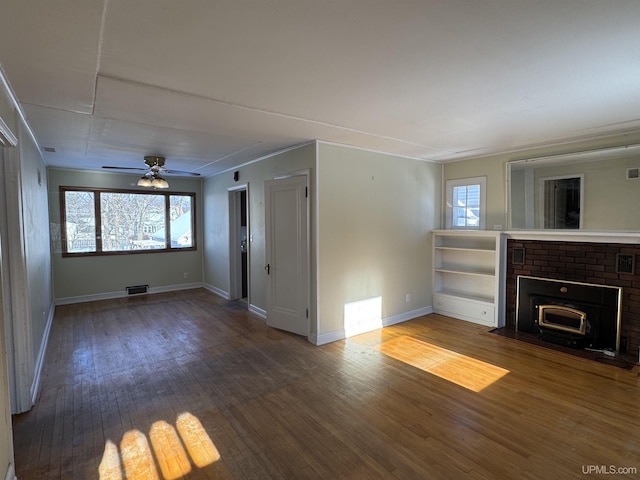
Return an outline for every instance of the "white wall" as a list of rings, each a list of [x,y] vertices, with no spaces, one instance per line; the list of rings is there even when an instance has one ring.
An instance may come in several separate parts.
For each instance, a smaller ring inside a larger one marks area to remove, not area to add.
[[[342,146],[320,143],[319,148],[317,173],[318,231],[318,281],[319,343],[342,337],[345,333],[345,320],[349,321],[353,311],[363,308],[366,316],[371,314],[366,305],[356,302],[381,298],[379,306],[373,301],[374,308],[380,309],[379,316],[383,323],[404,320],[428,312],[432,304],[430,231],[440,225],[441,165]],[[360,318],[360,331],[375,327],[375,320]],[[349,313],[345,316],[345,305]]]
[[[126,286],[148,284],[151,292],[201,286],[203,279],[203,233],[202,180],[178,177],[167,178],[170,184],[169,192],[196,192],[196,217],[197,251],[188,251],[117,255],[74,257],[62,257],[60,241],[60,211],[59,186],[114,188],[144,190],[135,186],[139,176],[132,174],[125,174],[59,169],[48,170],[49,180],[49,209],[51,221],[55,299],[58,304],[124,296]],[[188,278],[184,278],[184,272],[188,272]]]

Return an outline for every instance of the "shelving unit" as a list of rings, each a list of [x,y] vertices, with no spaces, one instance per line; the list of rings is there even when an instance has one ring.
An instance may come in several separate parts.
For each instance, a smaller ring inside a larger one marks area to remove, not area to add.
[[[501,232],[461,230],[437,230],[432,232],[433,238],[433,310],[437,313],[492,327],[500,327],[504,325],[504,242],[504,238]]]

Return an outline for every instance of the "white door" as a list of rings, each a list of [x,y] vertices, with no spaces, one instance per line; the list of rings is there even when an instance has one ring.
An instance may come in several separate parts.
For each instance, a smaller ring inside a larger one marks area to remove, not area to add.
[[[307,195],[307,176],[294,176],[281,179],[265,181],[266,264],[267,282],[267,325],[305,336],[309,336],[309,320],[308,316],[309,296],[309,259]]]

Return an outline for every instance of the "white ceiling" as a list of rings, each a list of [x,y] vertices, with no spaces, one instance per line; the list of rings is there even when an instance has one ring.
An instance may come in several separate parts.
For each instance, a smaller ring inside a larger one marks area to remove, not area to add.
[[[166,155],[168,167],[211,175],[288,146],[317,139],[438,161],[464,158],[640,129],[640,0],[99,0],[3,0],[0,17],[0,63],[40,144],[57,150],[43,155],[48,165],[90,169],[108,165],[141,167],[144,154]]]

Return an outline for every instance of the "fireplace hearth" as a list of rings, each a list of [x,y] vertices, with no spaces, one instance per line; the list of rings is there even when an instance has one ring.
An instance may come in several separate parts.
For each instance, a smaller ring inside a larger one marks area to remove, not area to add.
[[[516,310],[516,330],[537,335],[542,340],[574,348],[585,348],[597,350],[607,350],[620,352],[620,320],[622,288],[610,286],[558,280],[520,275],[517,279]]]

